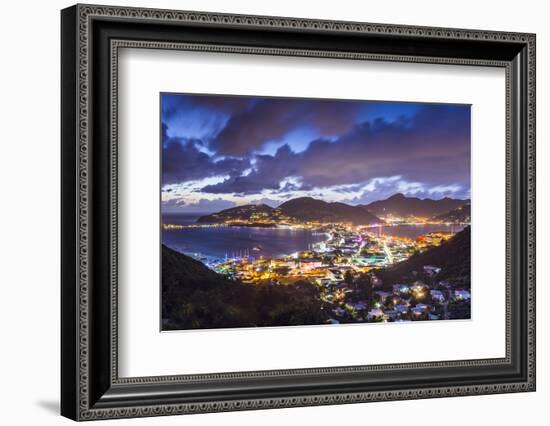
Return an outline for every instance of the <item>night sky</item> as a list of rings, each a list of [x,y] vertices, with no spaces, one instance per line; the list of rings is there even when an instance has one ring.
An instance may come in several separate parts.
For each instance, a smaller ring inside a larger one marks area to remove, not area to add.
[[[251,97],[205,95],[161,94],[162,155],[162,212],[212,212],[242,204],[263,203],[275,206],[291,198],[310,196],[328,201],[340,201],[355,205],[386,198],[396,193],[423,198],[439,199],[446,196],[465,199],[470,197],[470,106],[436,104]]]

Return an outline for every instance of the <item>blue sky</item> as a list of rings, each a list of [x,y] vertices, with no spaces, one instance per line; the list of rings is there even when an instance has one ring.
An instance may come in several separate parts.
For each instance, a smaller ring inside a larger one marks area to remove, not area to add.
[[[439,199],[446,196],[465,199],[470,197],[470,106],[464,105],[334,100],[328,99],[275,98],[216,95],[161,94],[161,116],[163,157],[162,184],[162,212],[211,212],[237,205],[262,202],[274,206],[292,198],[307,196],[358,205],[386,198],[396,193],[423,198]]]

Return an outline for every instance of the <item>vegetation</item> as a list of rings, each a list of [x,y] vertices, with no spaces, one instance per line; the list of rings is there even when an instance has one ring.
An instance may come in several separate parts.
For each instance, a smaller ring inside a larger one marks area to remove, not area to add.
[[[312,325],[327,323],[334,318],[335,303],[326,297],[327,289],[304,280],[285,285],[266,280],[253,284],[236,281],[215,272],[196,260],[163,246],[162,251],[162,330],[229,328],[266,326]],[[349,270],[345,273],[339,286],[347,290],[338,303],[341,309],[337,316],[338,322],[345,323],[382,320],[379,317],[367,318],[367,311],[374,308],[385,310],[395,309],[397,304],[409,303],[413,305],[422,304],[433,307],[421,314],[408,311],[399,315],[399,319],[426,320],[431,313],[446,319],[470,318],[470,301],[451,300],[451,293],[455,288],[470,289],[470,226],[452,238],[438,246],[416,254],[404,261],[384,269],[356,274]],[[393,285],[397,283],[421,283],[429,290],[423,291],[413,291],[403,300],[394,292]],[[433,299],[429,289],[440,289],[448,302],[440,303]],[[382,297],[380,290],[390,293],[393,297]],[[424,266],[440,268],[437,272]]]
[[[302,221],[335,222],[350,222],[356,225],[365,225],[375,223],[383,223],[383,221],[371,213],[360,207],[354,206],[339,202],[334,202],[330,203],[309,197],[301,197],[283,203],[279,208],[284,215]]]
[[[452,283],[456,286],[460,285],[461,287],[470,288],[470,259],[471,253],[470,246],[471,238],[470,225],[458,233],[452,238],[439,246],[431,248],[421,253],[415,254],[408,259],[388,268],[380,271],[376,274],[383,280],[384,284],[398,282],[402,280],[408,281],[420,278],[424,278],[429,282],[429,277],[422,276],[424,265],[429,265],[441,268],[442,270],[437,276],[438,280],[446,280]]]
[[[413,197],[407,197],[400,193],[392,196],[387,199],[373,202],[363,207],[375,215],[385,215],[389,214],[400,217],[412,216],[427,217],[431,217],[444,214],[465,204],[469,203],[469,200],[454,199],[446,197],[440,200],[424,199]]]
[[[465,204],[444,214],[434,217],[434,220],[438,221],[456,223],[469,223],[471,219],[471,208],[470,204]]]
[[[216,213],[200,217],[197,222],[200,223],[219,223],[231,220],[251,220],[252,217],[259,214],[263,214],[267,216],[271,215],[274,209],[266,204],[257,204],[259,205],[250,204],[226,209]]]
[[[213,214],[198,218],[198,223],[219,223],[233,220],[246,221],[254,220],[256,218],[278,222],[284,218],[300,222],[307,222],[312,221],[324,223],[341,222],[348,222],[357,225],[365,225],[375,223],[383,223],[383,221],[366,210],[361,207],[348,205],[344,203],[336,202],[331,203],[309,197],[299,197],[283,203],[278,208],[273,208],[264,204],[256,205],[248,205],[230,208]]]
[[[261,285],[244,284],[233,281],[209,269],[200,262],[163,246],[162,251],[162,330],[223,328],[244,327],[322,324],[329,319],[319,298],[318,287],[302,281],[286,286],[266,283]]]

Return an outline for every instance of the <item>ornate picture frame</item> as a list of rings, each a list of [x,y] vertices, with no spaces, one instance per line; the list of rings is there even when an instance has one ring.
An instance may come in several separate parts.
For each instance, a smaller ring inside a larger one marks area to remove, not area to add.
[[[62,267],[61,300],[62,339],[61,414],[74,420],[134,417],[393,400],[535,391],[535,34],[517,33],[222,14],[89,5],[76,5],[61,11],[62,98]],[[181,50],[377,61],[500,67],[506,71],[506,354],[503,358],[280,370],[144,377],[119,377],[117,294],[118,228],[117,204],[120,195],[117,181],[118,51],[127,47],[139,49]]]

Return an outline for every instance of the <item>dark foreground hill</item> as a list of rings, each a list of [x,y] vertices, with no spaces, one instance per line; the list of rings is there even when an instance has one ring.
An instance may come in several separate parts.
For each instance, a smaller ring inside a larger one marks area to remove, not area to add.
[[[216,328],[323,324],[329,319],[322,307],[322,303],[319,299],[317,287],[306,282],[299,282],[293,285],[283,286],[266,283],[258,285],[240,283],[229,279],[211,270],[202,263],[162,245],[162,330],[203,329]]]
[[[454,199],[446,197],[438,200],[428,199],[422,199],[414,197],[407,197],[400,192],[384,200],[376,201],[362,207],[377,216],[383,216],[389,214],[400,217],[414,216],[430,218],[439,215],[444,214],[469,202],[469,200]]]
[[[444,222],[453,223],[470,223],[471,219],[471,208],[470,204],[465,204],[461,206],[446,213],[434,217],[435,220]]]
[[[389,268],[382,270],[378,273],[384,284],[390,284],[402,281],[411,281],[414,277],[414,273],[422,273],[424,266],[433,266],[441,268],[441,272],[437,276],[437,280],[448,280],[454,284],[464,287],[470,287],[470,281],[471,273],[470,269],[471,241],[471,232],[469,226],[449,240],[436,247],[431,248],[421,253],[412,256],[407,260],[400,262]]]

